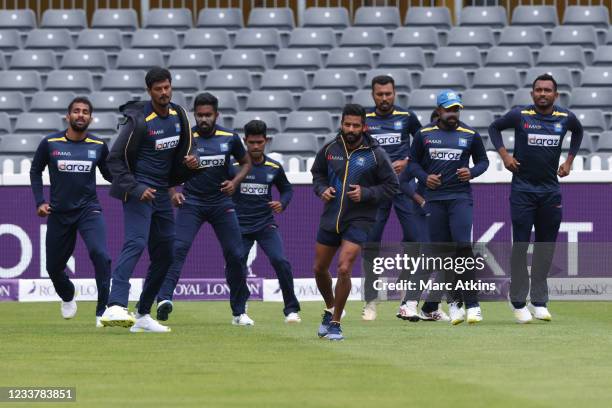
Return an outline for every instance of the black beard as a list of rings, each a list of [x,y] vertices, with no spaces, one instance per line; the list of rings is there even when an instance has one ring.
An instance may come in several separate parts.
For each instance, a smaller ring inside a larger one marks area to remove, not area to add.
[[[345,140],[345,142],[349,144],[353,144],[359,139],[359,135],[358,135],[351,133],[345,133],[347,134],[343,134],[343,136]]]
[[[81,126],[77,124],[77,123],[73,121],[74,122],[70,122],[70,126],[73,131],[78,132],[83,132],[87,130],[88,126],[88,124],[87,123]]]

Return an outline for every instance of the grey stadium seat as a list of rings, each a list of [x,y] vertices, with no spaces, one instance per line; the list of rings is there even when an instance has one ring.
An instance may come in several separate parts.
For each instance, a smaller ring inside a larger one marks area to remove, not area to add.
[[[165,28],[179,30],[187,30],[193,26],[193,18],[190,10],[186,8],[170,8],[166,9],[160,8],[155,9],[151,9],[146,15],[144,27],[147,28]]]
[[[554,6],[518,6],[513,10],[512,19],[512,25],[521,25],[519,26],[535,25],[547,28],[552,28],[559,24],[556,7]]]
[[[370,26],[381,27],[387,29],[393,29],[399,27],[401,24],[401,20],[398,7],[369,7],[362,7],[358,8],[355,14],[354,23],[355,26]]]
[[[0,71],[0,90],[12,90],[31,93],[39,90],[43,87],[39,73],[35,71]]]
[[[252,48],[266,50],[278,50],[281,46],[281,42],[279,33],[276,29],[268,28],[245,28],[239,30],[236,34],[234,44],[234,48]]]
[[[348,11],[345,7],[309,7],[304,11],[303,18],[303,27],[327,27],[335,29],[343,29],[350,26]]]
[[[2,29],[0,32],[0,51],[11,52],[16,50],[21,47],[21,42],[18,30],[12,29]]]
[[[134,9],[96,9],[93,14],[91,28],[110,29],[118,29],[124,31],[134,31],[139,27],[138,22],[138,17]]]
[[[596,48],[598,43],[597,35],[594,28],[589,26],[558,26],[553,30],[550,45],[576,45],[591,48]]]
[[[10,114],[15,114],[23,112],[26,110],[25,96],[21,92],[11,91],[0,91],[0,111]]]
[[[480,26],[482,25],[493,28],[504,28],[507,24],[507,19],[506,8],[499,6],[491,6],[487,7],[475,6],[470,6],[461,8],[460,23],[461,26]]]
[[[119,121],[119,117],[116,113],[102,112],[97,112],[94,107],[93,119],[88,129],[90,131],[94,134],[103,136],[108,135],[113,135],[118,132],[117,127]]]
[[[270,146],[270,151],[289,155],[310,156],[316,154],[319,148],[317,137],[311,134],[282,134],[274,137]]]
[[[608,28],[610,23],[608,7],[602,6],[596,6],[569,6],[565,9],[563,21],[563,25],[586,25],[601,28]]]
[[[141,69],[146,70],[153,66],[164,66],[164,61],[163,56],[160,50],[156,49],[123,49],[118,55],[116,66],[116,69]]]
[[[428,110],[430,111],[436,108],[436,99],[440,89],[414,89],[410,94],[410,105],[411,109],[418,110]]]
[[[514,90],[520,88],[522,84],[519,74],[515,68],[504,68],[497,67],[493,68],[481,68],[476,71],[473,79],[472,88],[502,88],[506,90]]]
[[[585,65],[585,59],[581,47],[577,46],[549,46],[541,49],[535,66],[560,66],[574,68],[583,68]]]
[[[29,69],[44,72],[55,69],[56,65],[56,60],[52,51],[48,50],[18,50],[13,53],[10,62],[9,66],[11,70],[27,70]]]
[[[123,46],[120,30],[116,29],[87,29],[80,32],[76,44],[76,49],[99,49],[112,52],[120,51]]]
[[[4,154],[19,154],[34,153],[38,147],[43,137],[43,134],[24,134],[20,135],[13,135],[0,138],[0,151]],[[50,133],[54,130],[52,130],[47,133]]]
[[[477,48],[472,46],[472,47],[440,47],[434,57],[433,66],[436,67],[451,67],[474,68],[480,67],[481,63],[481,56]]]
[[[208,71],[214,69],[215,63],[214,54],[209,49],[180,49],[172,52],[169,57],[168,66],[169,69],[196,69],[202,71]]]
[[[287,89],[293,92],[302,92],[308,88],[308,80],[304,71],[298,70],[267,70],[262,77],[260,87],[261,90]]]
[[[489,89],[485,90],[481,89],[470,89],[462,92],[462,99],[465,109],[472,110],[479,110],[483,109],[498,112],[507,110],[507,99],[505,93],[500,89]]]
[[[47,9],[43,14],[40,28],[66,28],[72,30],[81,30],[87,27],[87,18],[84,10],[74,9]]]
[[[528,88],[523,88],[516,91],[513,96],[512,101],[511,108],[533,104],[533,100],[530,93],[532,89]]]
[[[164,51],[172,50],[178,48],[178,40],[174,31],[167,29],[141,29],[134,32],[131,43],[131,48],[141,48],[148,49],[146,48],[158,49]]]
[[[331,28],[297,28],[290,32],[288,47],[293,48],[315,48],[325,50],[335,47],[336,39],[334,33]]]
[[[382,69],[377,69],[368,71],[365,78],[363,87],[367,89],[371,89],[371,82],[374,77],[381,75],[387,75],[392,77],[394,81],[396,91],[404,92],[412,90],[413,84],[411,77],[410,72],[405,69],[384,69],[380,68]]]
[[[172,90],[178,90],[184,92],[191,93],[196,92],[202,89],[201,82],[198,72],[194,70],[171,70],[172,80]]]
[[[204,89],[217,90],[230,90],[241,93],[248,93],[253,87],[249,72],[245,70],[214,70],[207,73],[204,86]]]
[[[493,122],[494,118],[493,114],[489,111],[483,110],[463,110],[460,114],[460,120],[476,129],[480,133],[488,134],[487,130],[489,125]]]
[[[612,67],[586,67],[581,76],[581,80],[580,87],[612,87]]]
[[[328,111],[334,113],[340,113],[346,102],[344,94],[338,90],[307,90],[301,94],[298,106],[298,110],[303,110],[310,111],[319,110]]]
[[[231,44],[227,30],[219,28],[198,28],[194,29],[191,29],[186,32],[182,48],[185,49],[195,48],[199,49],[203,48],[215,51],[221,51],[230,48]]]
[[[546,45],[546,38],[544,30],[538,26],[516,27],[509,26],[502,30],[498,45],[503,46],[528,46],[532,48],[540,48]]]
[[[316,70],[322,67],[322,59],[319,50],[315,49],[281,49],[277,54],[273,67],[276,69],[291,69]]]
[[[34,29],[29,32],[27,36],[24,48],[29,49],[47,49],[58,52],[72,48],[72,39],[68,30],[64,29]]]
[[[371,90],[361,90],[352,94],[351,99],[351,103],[358,104],[366,108],[374,106],[374,102],[372,98]],[[396,95],[396,104],[400,104],[398,95]]]
[[[290,92],[285,90],[286,91],[255,91],[251,92],[247,99],[246,110],[256,111],[259,110],[263,111],[272,110],[282,113],[286,113],[293,110],[294,103],[293,102],[293,98]]]
[[[238,132],[243,132],[245,124],[252,120],[261,120],[265,122],[267,127],[268,134],[274,134],[282,131],[281,125],[279,117],[276,112],[271,111],[267,111],[257,112],[247,111],[249,112],[238,112],[234,118],[233,123],[233,129]]]
[[[296,132],[294,133],[302,132],[329,133],[336,130],[333,123],[332,117],[329,112],[321,111],[314,111],[310,112],[300,111],[294,111],[288,115],[284,132]]]
[[[439,88],[452,88],[458,90],[466,89],[468,85],[467,73],[462,68],[429,68],[424,71],[419,87],[428,89]]]
[[[266,60],[263,51],[258,49],[250,49],[240,50],[228,49],[223,52],[219,65],[219,68],[226,69],[247,69],[257,71],[264,71],[266,68]]]
[[[576,84],[573,78],[572,72],[569,68],[565,67],[538,67],[528,70],[525,80],[524,86],[531,88],[533,81],[539,76],[545,73],[552,75],[557,83],[559,91],[567,91],[572,89]]]
[[[199,13],[197,24],[197,27],[214,28],[221,28],[229,30],[235,30],[243,27],[243,16],[241,8],[203,8]]]
[[[232,91],[216,91],[212,93],[218,98],[219,104],[219,112],[226,114],[234,114],[240,110],[240,105],[236,93]]]
[[[487,54],[484,65],[488,67],[501,67],[528,68],[533,65],[533,55],[529,47],[525,46],[498,46],[490,49]]]
[[[481,48],[489,48],[495,45],[495,40],[493,32],[490,27],[453,27],[449,33],[447,45],[450,46],[475,46]]]
[[[421,71],[425,69],[426,65],[426,60],[423,51],[417,48],[386,48],[380,51],[377,67],[380,68],[401,68]]]
[[[586,110],[576,109],[578,110],[573,110],[573,112],[582,125],[583,129],[589,132],[593,132],[598,133],[605,131],[607,129],[606,120],[602,111],[598,109],[584,109]]]
[[[578,155],[587,155],[593,152],[593,150],[591,141],[591,137],[589,133],[584,133],[578,152]],[[563,152],[568,152],[570,149],[572,135],[569,131],[563,139],[561,148]]]
[[[5,112],[0,112],[0,135],[7,134],[11,132],[11,127],[9,115]],[[1,105],[1,99],[0,101],[0,107]]]
[[[70,103],[76,96],[76,94],[72,92],[60,91],[55,92],[51,91],[52,92],[38,92],[33,95],[30,107],[30,112],[53,112],[66,114],[67,108]]]
[[[607,132],[603,132],[598,139],[597,147],[597,151],[600,152],[612,152],[612,132],[608,131]]]
[[[313,80],[312,89],[340,89],[346,92],[350,92],[355,91],[361,88],[361,82],[356,71],[351,69],[324,69],[316,72]]]
[[[373,59],[370,50],[363,48],[336,48],[331,50],[327,58],[326,64],[326,68],[349,68],[363,70],[371,69],[373,65]]]
[[[580,108],[584,109],[589,108],[595,108],[610,111],[612,108],[612,89],[586,88],[574,88],[570,96],[570,108]]]
[[[276,28],[282,30],[292,30],[294,26],[294,22],[293,11],[289,7],[285,8],[253,8],[250,13],[247,25],[250,27],[265,27]]]
[[[406,15],[405,24],[407,26],[432,26],[438,29],[447,30],[451,28],[452,23],[449,9],[445,7],[409,7]]]
[[[63,128],[63,126],[60,115],[53,113],[22,113],[17,117],[17,121],[15,127],[15,134],[26,133],[34,133],[42,135],[48,133],[58,131]]]
[[[438,32],[432,27],[416,26],[418,27],[400,27],[394,31],[391,40],[391,47],[417,47],[425,49],[437,49],[439,46]]]
[[[596,49],[593,57],[592,66],[608,66],[612,65],[612,45],[607,45],[605,46],[601,46]]]
[[[22,31],[27,31],[36,28],[36,17],[32,9],[16,9],[14,10],[0,10],[0,29],[16,29]]]
[[[379,49],[384,47],[387,42],[385,31],[379,27],[351,27],[344,30],[341,37],[340,42],[340,47],[368,47],[371,49]]]
[[[107,70],[107,58],[105,52],[101,50],[69,50],[64,53],[59,67],[63,70],[88,70],[94,72],[99,72]]]
[[[104,92],[94,92],[88,96],[94,108],[94,112],[106,111],[110,111],[119,112],[119,107],[132,99],[130,93],[126,91],[108,91]]]
[[[145,72],[138,70],[112,70],[107,72],[103,77],[100,89],[104,91],[133,91],[131,92],[142,91],[145,87]]]

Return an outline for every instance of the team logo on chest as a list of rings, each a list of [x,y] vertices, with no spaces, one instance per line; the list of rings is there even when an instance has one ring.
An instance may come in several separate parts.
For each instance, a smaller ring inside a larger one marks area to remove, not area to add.
[[[274,178],[274,174],[267,174],[266,177],[267,182],[272,182]]]
[[[554,126],[554,131],[558,133],[561,133],[562,131],[562,125],[560,123],[556,123]]]
[[[401,130],[402,128],[402,121],[395,121],[394,124],[394,129],[397,130]]]
[[[220,151],[223,152],[227,152],[229,149],[228,143],[221,143],[220,146]]]
[[[180,133],[181,129],[180,123],[175,123],[175,131],[178,133]]]
[[[88,158],[92,159],[96,159],[97,155],[96,156],[96,151],[94,150],[88,150]]]
[[[467,144],[467,139],[463,138],[459,138],[458,141],[458,146],[461,147],[467,147],[468,143]]]
[[[365,158],[361,157],[359,157],[358,159],[357,157],[356,164],[360,166],[364,166],[365,164]]]

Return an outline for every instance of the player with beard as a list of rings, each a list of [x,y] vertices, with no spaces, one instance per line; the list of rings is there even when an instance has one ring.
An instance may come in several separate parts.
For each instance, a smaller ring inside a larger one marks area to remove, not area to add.
[[[100,139],[86,131],[92,120],[93,106],[87,98],[77,97],[70,102],[66,119],[69,124],[68,129],[45,137],[41,142],[35,154],[30,171],[31,186],[36,203],[38,217],[48,217],[45,243],[46,255],[46,269],[57,293],[61,299],[61,314],[66,320],[74,317],[77,311],[75,296],[75,288],[65,271],[68,260],[75,248],[77,232],[80,234],[88,250],[90,258],[94,266],[98,297],[96,312],[96,327],[101,327],[100,318],[105,310],[110,288],[111,263],[106,244],[106,227],[96,192],[96,166],[106,180],[113,181],[105,162],[109,152],[107,145]],[[48,165],[51,183],[50,202],[45,201],[43,192],[42,173]]]
[[[558,96],[556,80],[550,75],[544,74],[537,77],[532,84],[533,105],[515,108],[489,126],[489,135],[506,168],[513,173],[510,198],[513,239],[511,266],[510,298],[515,318],[518,323],[529,323],[533,317],[540,320],[549,321],[553,318],[547,308],[548,296],[547,279],[554,253],[557,236],[562,218],[562,198],[558,178],[568,176],[574,159],[580,147],[583,135],[582,125],[573,113],[554,104]],[[512,156],[506,151],[501,133],[505,129],[514,129],[515,139],[514,152]],[[567,159],[559,166],[562,143],[567,131],[571,132],[570,150]],[[530,277],[527,266],[527,253],[533,227],[535,231],[535,244]],[[528,308],[525,301],[530,293],[530,303]]]
[[[483,142],[479,134],[473,129],[459,120],[460,111],[463,107],[459,94],[451,90],[442,90],[437,99],[438,120],[422,128],[417,134],[411,147],[409,170],[426,188],[423,193],[426,201],[425,209],[430,215],[428,219],[430,239],[432,243],[437,243],[435,252],[438,256],[442,247],[450,246],[456,258],[474,259],[471,243],[471,237],[473,210],[470,180],[485,172],[489,164]],[[454,326],[465,321],[464,303],[467,310],[467,323],[477,323],[483,320],[476,291],[463,289],[449,292],[449,311],[451,322]],[[447,273],[446,280],[455,285],[460,282],[465,285],[475,280],[475,270],[470,267],[460,274]],[[422,311],[429,314],[438,308],[435,302],[427,302]],[[468,168],[470,156],[475,164],[472,168]],[[432,310],[425,310],[427,305],[437,308]]]
[[[318,332],[319,337],[325,337],[330,340],[344,340],[340,323],[343,310],[351,289],[351,275],[354,263],[361,252],[362,244],[366,242],[375,219],[378,206],[395,195],[398,189],[398,180],[387,154],[369,134],[365,132],[365,122],[366,112],[359,104],[347,104],[343,110],[341,120],[341,131],[334,140],[326,144],[317,154],[311,170],[315,194],[325,203],[318,230],[315,249],[314,273],[318,288],[326,305]],[[338,250],[337,275],[338,277],[334,293],[329,267]]]

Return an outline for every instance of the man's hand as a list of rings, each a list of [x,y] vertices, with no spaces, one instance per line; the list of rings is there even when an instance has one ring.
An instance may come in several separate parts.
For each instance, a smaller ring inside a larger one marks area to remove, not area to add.
[[[425,204],[425,200],[424,197],[417,193],[414,193],[413,198],[414,201],[422,208],[423,208]]]
[[[566,161],[565,162],[561,164],[558,170],[558,173],[559,177],[565,177],[569,175],[571,171],[571,164]]]
[[[508,154],[502,158],[505,168],[514,173],[519,171],[520,163],[513,157]]]
[[[225,180],[222,184],[221,182],[221,187],[220,191],[229,196],[233,195],[236,190],[236,186],[234,182],[231,180]]]
[[[185,196],[180,192],[176,192],[172,195],[171,200],[171,201],[174,207],[180,207],[185,201]]]
[[[145,201],[149,202],[154,200],[155,198],[156,189],[154,189],[149,187],[143,192],[140,198],[140,201]]]
[[[441,184],[441,173],[439,174],[432,174],[428,175],[426,182],[426,187],[432,190],[433,190],[440,186]]]
[[[196,156],[192,155],[186,155],[188,156],[184,156],[184,163],[189,169],[194,170],[198,168],[199,166],[198,159]]]
[[[460,182],[465,182],[469,181],[472,177],[469,169],[464,167],[465,168],[459,168],[456,173]]]
[[[45,217],[51,214],[51,208],[49,204],[47,203],[42,203],[37,209],[37,215],[40,217]]]
[[[398,160],[393,162],[392,165],[394,172],[398,175],[405,169],[408,163],[408,160],[406,159],[401,159],[403,160]]]
[[[268,202],[268,206],[272,209],[275,214],[278,214],[282,212],[283,211],[283,207],[281,203],[282,202],[276,201],[270,201],[272,202]]]
[[[362,197],[362,193],[361,188],[359,185],[352,185],[352,184],[348,187],[352,189],[347,194],[347,195],[352,201],[356,202],[360,202]]]
[[[321,194],[321,198],[324,202],[328,202],[332,200],[335,196],[336,191],[335,188],[331,187],[329,187]]]

